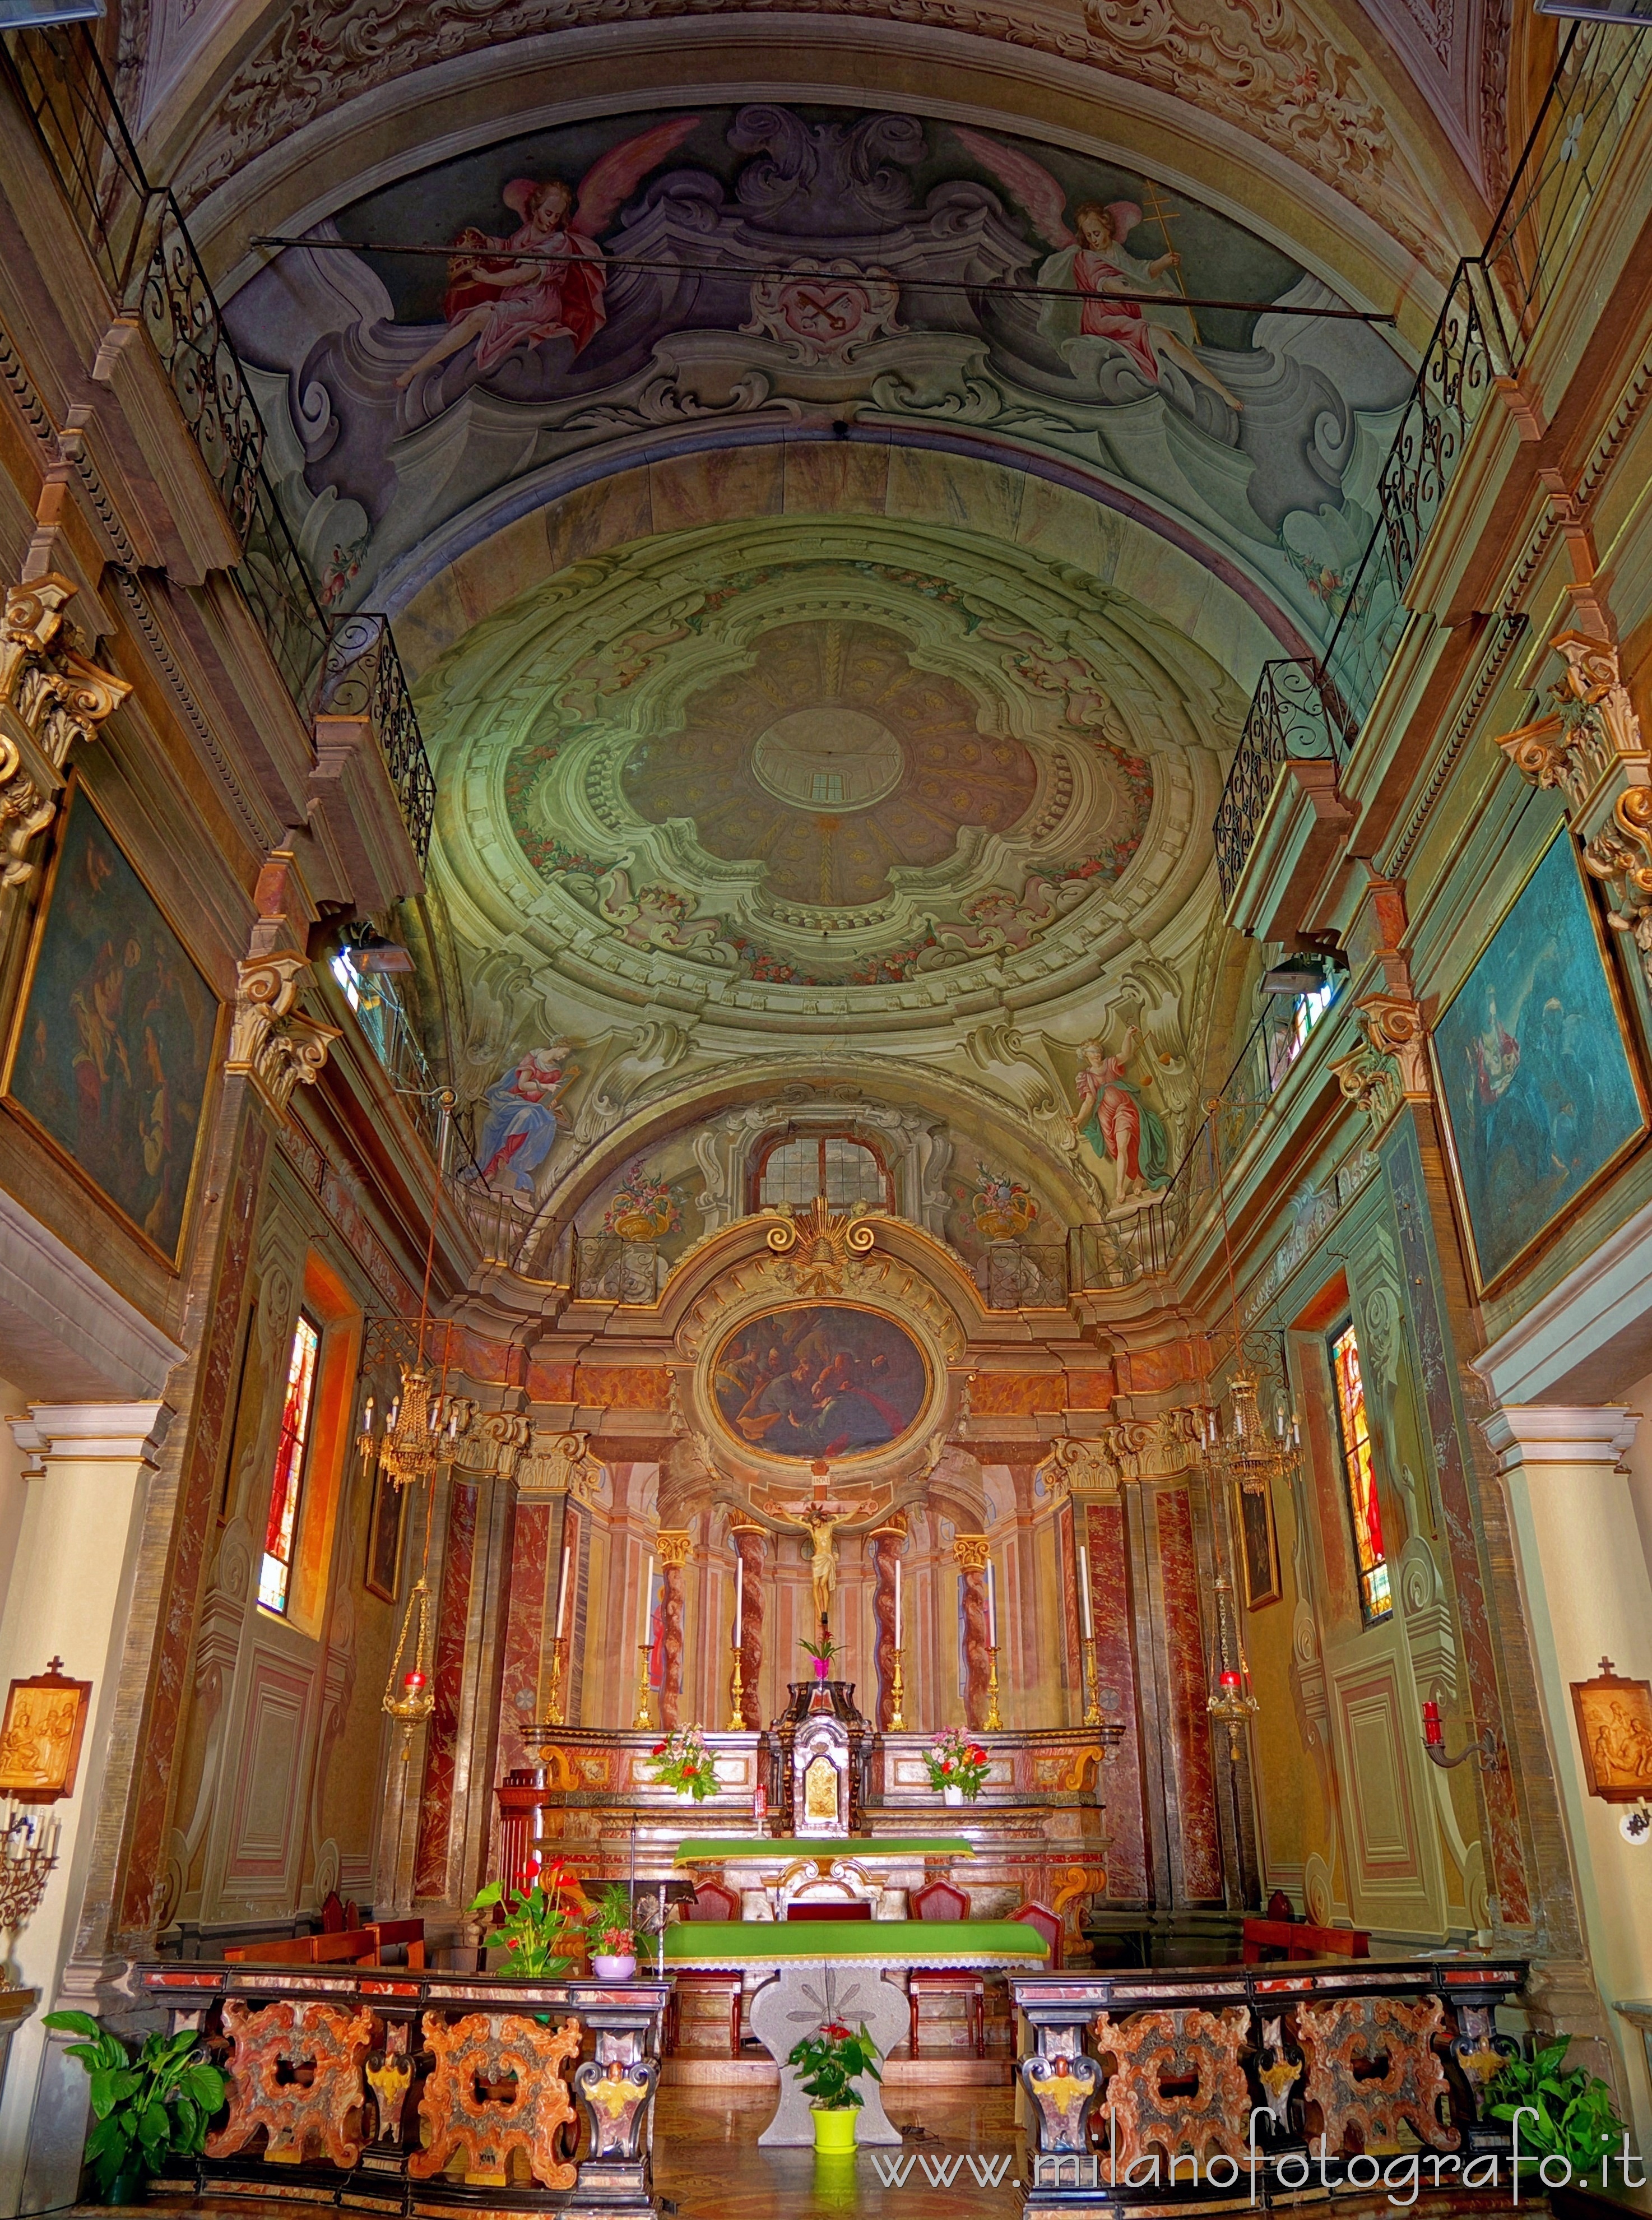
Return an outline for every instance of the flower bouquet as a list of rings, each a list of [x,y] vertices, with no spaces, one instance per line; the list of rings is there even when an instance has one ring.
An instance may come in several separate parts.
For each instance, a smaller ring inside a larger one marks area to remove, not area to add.
[[[651,1775],[655,1783],[692,1796],[697,1804],[714,1794],[717,1787],[714,1759],[704,1740],[702,1729],[698,1725],[676,1729],[652,1748]]]
[[[962,1729],[951,1726],[935,1735],[924,1755],[931,1787],[944,1793],[957,1792],[948,1800],[975,1799],[992,1768],[985,1749],[967,1737]]]
[[[813,1661],[814,1674],[817,1680],[825,1682],[830,1676],[832,1661],[838,1653],[838,1647],[824,1631],[819,1641],[801,1637],[800,1643]]]

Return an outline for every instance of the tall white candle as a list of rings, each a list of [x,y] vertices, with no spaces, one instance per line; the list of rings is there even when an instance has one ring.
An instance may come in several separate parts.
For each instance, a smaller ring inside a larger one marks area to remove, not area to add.
[[[986,1566],[989,1648],[997,1648],[996,1632],[994,1574],[992,1562],[989,1557]]]
[[[556,1639],[560,1640],[564,1634],[567,1601],[570,1547],[565,1544],[562,1554],[555,1635]]]
[[[897,1556],[895,1562],[894,1623],[894,1645],[898,1653],[901,1648],[902,1570],[901,1559]]]
[[[651,1555],[648,1560],[641,1594],[641,1641],[644,1645],[651,1645],[651,1591],[654,1560]]]
[[[743,1589],[744,1563],[743,1556],[737,1556],[737,1575],[734,1624],[734,1646],[737,1650],[742,1647],[743,1623]]]
[[[1092,1610],[1089,1573],[1086,1547],[1081,1543],[1079,1550],[1080,1573],[1080,1595],[1084,1639],[1093,1639]]]

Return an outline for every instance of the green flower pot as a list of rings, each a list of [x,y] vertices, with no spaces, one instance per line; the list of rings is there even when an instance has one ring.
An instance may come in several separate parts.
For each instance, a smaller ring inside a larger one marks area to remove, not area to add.
[[[857,2107],[845,2107],[838,2109],[815,2109],[813,2115],[814,2126],[814,2147],[817,2152],[828,2155],[852,2154],[856,2148]]]
[[[122,2206],[140,2204],[147,2202],[149,2174],[140,2163],[125,2168],[115,2176],[100,2200],[109,2206]]]

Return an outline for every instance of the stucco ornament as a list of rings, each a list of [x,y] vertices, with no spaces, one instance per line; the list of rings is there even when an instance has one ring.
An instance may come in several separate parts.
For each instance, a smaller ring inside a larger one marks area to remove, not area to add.
[[[90,661],[85,642],[64,612],[78,589],[71,581],[53,572],[34,582],[7,588],[0,629],[0,890],[23,884],[34,874],[30,846],[53,822],[65,783],[70,749],[96,738],[102,725],[131,691],[130,685]]]

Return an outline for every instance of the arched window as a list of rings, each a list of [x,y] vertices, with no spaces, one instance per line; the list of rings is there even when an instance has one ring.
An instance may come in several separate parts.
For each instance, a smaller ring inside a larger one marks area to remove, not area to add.
[[[758,1149],[754,1164],[753,1207],[758,1208],[786,1203],[805,1210],[820,1196],[834,1210],[845,1210],[858,1202],[875,1207],[892,1207],[891,1182],[879,1157],[871,1146],[842,1132],[801,1136],[790,1132],[770,1139]]]

